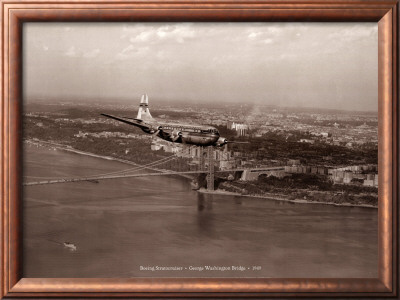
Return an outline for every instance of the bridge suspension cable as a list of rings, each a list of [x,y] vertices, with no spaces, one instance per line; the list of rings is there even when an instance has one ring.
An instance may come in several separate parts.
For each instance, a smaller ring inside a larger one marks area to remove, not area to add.
[[[178,158],[176,155],[170,155],[172,156],[165,157],[157,161],[152,162],[145,165],[140,165],[133,167],[135,168],[130,168],[122,170],[104,173],[89,175],[92,177],[123,174],[124,173],[138,171],[144,169],[152,168],[161,164],[163,164]],[[71,177],[70,178],[62,177],[51,177],[31,176],[25,176],[23,177],[30,178],[53,179],[53,180],[60,179],[70,179]],[[183,154],[186,152],[190,151],[191,147],[189,147],[189,148],[179,153]]]
[[[106,173],[91,175],[94,176],[101,176],[110,175],[129,172],[136,171],[148,168],[151,168],[158,165],[163,164],[178,158],[176,155],[172,155],[167,157],[166,157],[154,162],[149,163],[145,165],[139,165],[133,168],[129,168],[124,170],[116,171]],[[182,151],[181,154],[182,154],[186,152],[191,149],[186,149],[188,150]]]

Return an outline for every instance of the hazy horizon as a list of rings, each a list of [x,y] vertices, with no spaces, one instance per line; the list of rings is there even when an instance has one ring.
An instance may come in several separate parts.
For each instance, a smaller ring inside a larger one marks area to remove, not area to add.
[[[36,99],[55,101],[93,101],[104,104],[114,99],[135,107],[143,93],[148,93],[150,102],[184,101],[189,104],[206,102],[260,104],[273,106],[362,111],[377,111],[378,101],[377,24],[369,23],[25,23],[23,29],[23,92],[26,103]]]

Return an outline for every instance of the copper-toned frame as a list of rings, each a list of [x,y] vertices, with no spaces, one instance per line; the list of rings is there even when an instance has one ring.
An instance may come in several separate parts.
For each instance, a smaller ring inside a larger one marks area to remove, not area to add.
[[[66,298],[115,297],[267,297],[380,297],[389,298],[398,296],[398,156],[399,135],[398,120],[398,19],[399,9],[398,0],[364,0],[293,0],[271,1],[217,0],[196,1],[174,0],[167,1],[155,0],[122,1],[118,0],[45,1],[37,0],[0,0],[1,6],[1,113],[1,220],[1,270],[0,297],[62,297]],[[23,262],[21,254],[22,245],[21,224],[21,163],[22,53],[22,23],[38,21],[133,21],[137,22],[156,21],[231,21],[235,22],[252,21],[307,21],[378,22],[379,46],[379,235],[379,277],[375,279],[348,279],[344,278],[330,279],[245,279],[177,278],[85,279],[43,279],[22,278],[21,267]]]

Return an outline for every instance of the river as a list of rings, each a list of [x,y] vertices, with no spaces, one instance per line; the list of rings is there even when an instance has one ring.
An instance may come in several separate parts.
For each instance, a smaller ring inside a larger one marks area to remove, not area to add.
[[[286,278],[305,277],[320,278],[377,277],[378,265],[377,209],[353,207],[339,207],[327,205],[293,203],[238,196],[203,194],[191,190],[188,180],[180,177],[152,176],[99,181],[30,186],[24,187],[23,230],[23,277],[67,277],[71,278],[128,277],[263,277]],[[77,177],[113,172],[133,167],[123,163],[24,143],[24,174],[26,182],[54,178]],[[64,246],[64,241],[73,244],[77,250]],[[204,266],[218,267],[207,271]]]

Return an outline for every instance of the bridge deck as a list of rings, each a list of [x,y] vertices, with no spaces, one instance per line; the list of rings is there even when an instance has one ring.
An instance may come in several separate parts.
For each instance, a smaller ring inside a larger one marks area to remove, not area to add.
[[[92,181],[105,180],[110,179],[127,178],[147,176],[155,176],[176,175],[195,174],[208,173],[208,170],[198,171],[189,171],[177,172],[158,169],[159,173],[147,173],[131,174],[117,175],[101,176],[97,176],[74,178],[69,178],[49,180],[42,181],[28,182],[23,183],[24,186],[41,185],[47,184],[68,183],[73,182]],[[274,170],[279,170],[284,168],[282,167],[272,167],[268,168],[264,168],[256,169],[258,168],[250,169],[246,169],[242,168],[238,169],[232,169],[214,171],[219,173],[226,172],[236,172],[248,170],[254,171],[261,170],[259,171]]]

